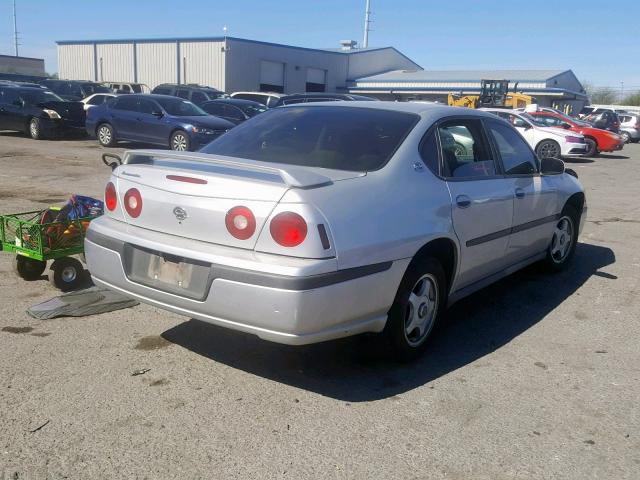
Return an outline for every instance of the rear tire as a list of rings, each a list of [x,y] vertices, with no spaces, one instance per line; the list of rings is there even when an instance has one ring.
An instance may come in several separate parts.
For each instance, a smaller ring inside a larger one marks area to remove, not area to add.
[[[46,268],[47,262],[29,258],[22,255],[16,255],[14,263],[14,270],[23,280],[31,281],[40,279]]]
[[[439,261],[432,257],[415,258],[408,268],[400,284],[395,300],[388,314],[388,318],[383,335],[394,356],[399,360],[404,361],[412,360],[419,356],[431,338],[442,312],[446,305],[446,295],[447,289],[445,272]]]
[[[560,159],[561,155],[561,150],[560,146],[556,141],[552,140],[543,140],[537,145],[536,150],[536,154],[541,158],[556,158]]]
[[[105,147],[113,147],[117,142],[113,128],[110,124],[104,123],[100,124],[96,130],[96,136],[100,144]]]
[[[625,144],[630,142],[631,141],[631,137],[629,133],[625,131],[622,131],[620,134],[625,143]]]
[[[43,139],[43,136],[41,128],[41,124],[40,119],[35,117],[30,119],[28,126],[28,131],[31,138],[35,140],[39,140]]]
[[[70,257],[63,257],[54,261],[51,266],[51,271],[49,275],[49,280],[52,285],[64,292],[68,292],[77,289],[82,283],[84,279],[84,268],[81,262],[74,258]]]
[[[576,209],[571,205],[566,205],[556,223],[552,237],[547,251],[547,255],[544,261],[546,268],[553,272],[558,272],[564,270],[571,261],[574,255],[577,242],[580,216]]]
[[[598,156],[599,153],[597,143],[596,141],[590,138],[585,138],[585,142],[588,146],[587,151],[584,156],[587,157],[594,157]]]
[[[171,136],[170,141],[170,146],[171,150],[178,151],[190,151],[190,141],[188,136],[186,132],[182,130],[179,130],[174,132]]]

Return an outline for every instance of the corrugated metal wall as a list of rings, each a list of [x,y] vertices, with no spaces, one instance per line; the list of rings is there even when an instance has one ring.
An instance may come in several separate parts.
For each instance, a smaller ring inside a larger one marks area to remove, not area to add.
[[[307,68],[311,67],[327,71],[327,91],[332,92],[339,88],[346,88],[347,68],[347,55],[330,52],[246,41],[235,39],[227,39],[228,48],[226,60],[226,92],[243,91],[255,91],[259,90],[261,74],[261,66],[263,61],[284,63],[285,67],[284,78],[284,93],[292,93],[305,92],[307,79]]]
[[[195,83],[209,86],[225,91],[225,61],[224,42],[180,42],[181,83]]]
[[[137,64],[138,82],[147,84],[151,89],[161,83],[177,83],[177,45],[174,41],[170,43],[136,43],[137,55]]]
[[[93,44],[84,44],[80,45],[58,45],[58,69],[59,77],[63,79],[95,80],[94,48]]]
[[[133,44],[129,43],[124,43],[120,44],[96,44],[98,75],[98,81],[127,81],[134,82]]]

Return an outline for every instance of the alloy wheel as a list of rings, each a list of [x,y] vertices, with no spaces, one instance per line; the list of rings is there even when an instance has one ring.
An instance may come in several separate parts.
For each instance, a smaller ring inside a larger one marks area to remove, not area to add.
[[[558,146],[553,142],[547,142],[541,144],[540,151],[542,158],[560,158],[560,152]]]
[[[558,222],[554,230],[550,249],[551,257],[555,263],[562,263],[570,253],[573,239],[573,224],[571,219],[567,216],[563,216]]]
[[[104,126],[101,126],[98,132],[98,138],[99,136],[100,143],[105,144],[105,145],[110,143],[111,141],[112,135],[111,131],[108,127]]]
[[[30,123],[29,127],[30,131],[30,134],[33,139],[38,138],[39,134],[39,126],[36,120],[34,118]]]
[[[179,133],[175,135],[174,135],[172,143],[172,149],[176,151],[186,151],[187,149],[187,140],[186,138],[183,134]]]
[[[410,294],[405,316],[405,336],[408,343],[412,346],[418,346],[426,339],[434,325],[438,309],[437,281],[432,274],[426,274],[419,278],[412,289]]]

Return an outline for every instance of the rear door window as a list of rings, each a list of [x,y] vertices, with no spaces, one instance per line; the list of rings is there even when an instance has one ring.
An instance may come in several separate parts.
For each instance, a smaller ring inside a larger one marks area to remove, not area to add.
[[[185,99],[189,99],[189,91],[184,89],[177,89],[175,95],[178,97]]]
[[[487,177],[495,176],[497,172],[496,165],[490,150],[489,143],[483,131],[482,123],[478,120],[461,119],[439,123],[438,130],[443,161],[443,176],[451,178]]]
[[[419,120],[419,116],[410,113],[384,110],[327,106],[317,107],[296,106],[284,109],[272,109],[255,117],[249,122],[242,123],[203,148],[201,152],[277,163],[353,171],[368,171],[380,169],[384,166]]]

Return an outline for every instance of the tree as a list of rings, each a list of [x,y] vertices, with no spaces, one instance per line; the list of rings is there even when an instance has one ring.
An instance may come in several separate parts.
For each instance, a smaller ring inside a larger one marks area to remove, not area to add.
[[[636,91],[638,92],[629,95],[624,98],[622,102],[623,105],[636,106],[640,106],[640,91]]]
[[[595,104],[613,104],[617,102],[618,96],[618,91],[612,88],[608,87],[595,87],[590,81],[584,81],[580,83],[582,83],[584,90],[586,94],[589,99],[590,103]]]

